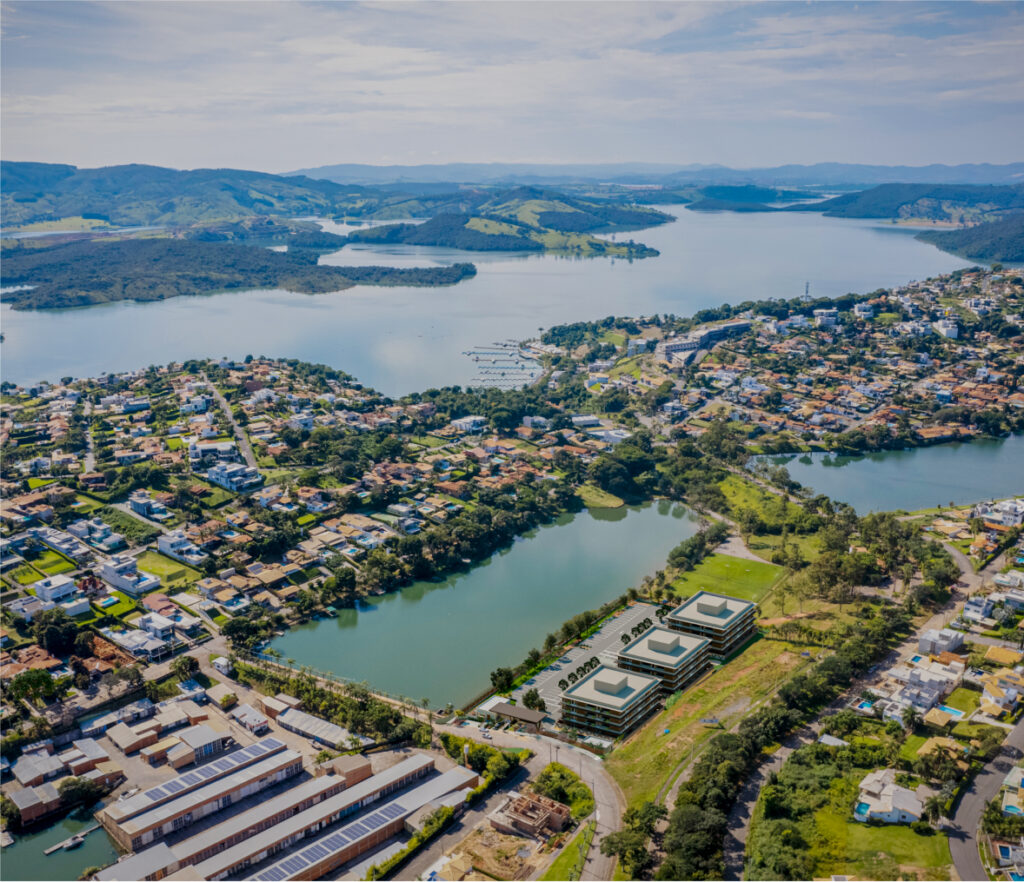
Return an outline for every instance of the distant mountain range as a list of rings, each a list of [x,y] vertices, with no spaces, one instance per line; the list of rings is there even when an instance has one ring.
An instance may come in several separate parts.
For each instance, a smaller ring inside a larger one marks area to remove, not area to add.
[[[454,163],[431,165],[388,165],[344,164],[328,165],[285,173],[341,183],[377,186],[397,183],[508,184],[607,183],[672,186],[714,184],[855,189],[886,183],[983,184],[1008,184],[1024,182],[1024,162],[1003,165],[981,164],[906,166],[889,166],[835,163],[825,163],[745,169],[736,169],[718,165],[680,165],[645,163],[574,164],[484,163]]]

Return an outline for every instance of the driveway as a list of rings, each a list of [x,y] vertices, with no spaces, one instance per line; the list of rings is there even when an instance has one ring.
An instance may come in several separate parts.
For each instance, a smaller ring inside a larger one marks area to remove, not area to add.
[[[998,754],[974,779],[960,800],[948,831],[951,855],[958,875],[962,880],[985,880],[989,878],[979,854],[977,835],[985,805],[998,794],[1004,778],[1024,754],[1024,721],[1016,725],[1007,738]]]
[[[247,465],[253,468],[257,468],[257,461],[246,434],[235,418],[230,406],[224,397],[209,379],[204,372],[201,377],[209,383],[212,393],[220,408],[233,428],[239,449],[243,456]]]

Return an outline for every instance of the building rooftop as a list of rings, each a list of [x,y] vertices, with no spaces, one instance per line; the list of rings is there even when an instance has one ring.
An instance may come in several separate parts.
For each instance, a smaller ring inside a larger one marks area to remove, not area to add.
[[[228,793],[250,781],[254,782],[293,762],[302,760],[301,754],[293,750],[288,750],[268,757],[252,765],[237,770],[194,791],[156,806],[152,809],[122,822],[122,829],[130,835],[140,834],[176,816],[187,809]],[[215,767],[222,759],[210,764]]]
[[[251,878],[273,882],[295,878],[322,862],[326,857],[348,848],[354,843],[365,838],[375,836],[378,828],[401,818],[409,816],[425,805],[473,782],[477,777],[476,773],[460,766],[456,766],[439,776],[400,795],[327,835],[308,843],[304,848],[290,854]]]
[[[219,777],[285,748],[284,743],[274,738],[265,738],[255,744],[232,752],[217,760],[184,773],[155,787],[126,799],[114,801],[103,809],[106,815],[116,823],[147,811],[155,806],[202,786]]]
[[[114,864],[96,873],[94,878],[103,882],[131,882],[148,878],[156,873],[160,873],[175,862],[175,856],[169,847],[165,843],[161,842],[140,853],[126,856]]]
[[[430,757],[419,755],[409,758],[382,772],[291,816],[261,833],[259,841],[245,840],[197,864],[196,869],[204,879],[227,874],[232,868],[269,844],[300,834],[321,819],[355,805],[404,777],[433,766],[434,762]],[[242,832],[254,823],[251,811],[207,830],[189,840],[190,848],[193,843],[200,845],[193,852],[216,845],[233,832]],[[298,786],[315,788],[315,782],[329,782],[330,776],[312,779]],[[261,807],[255,810],[264,818],[269,814]],[[239,821],[249,815],[244,825]],[[182,843],[175,850],[180,850]],[[319,789],[325,786],[321,783]]]
[[[710,628],[726,628],[755,606],[752,602],[701,590],[687,600],[668,615],[670,619]]]
[[[645,662],[668,667],[677,668],[681,666],[703,647],[709,644],[708,639],[680,633],[658,626],[649,629],[622,649],[618,656],[641,662]]]
[[[655,678],[601,665],[563,693],[563,698],[570,698],[606,707],[615,710],[625,709],[640,696],[653,689],[660,689],[661,680]]]

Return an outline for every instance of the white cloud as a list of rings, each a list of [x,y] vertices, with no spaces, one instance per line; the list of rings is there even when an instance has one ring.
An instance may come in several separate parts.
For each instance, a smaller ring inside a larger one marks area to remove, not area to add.
[[[1024,22],[1020,4],[895,4],[544,3],[337,3],[157,2],[141,3],[13,3],[3,5],[3,156],[93,165],[137,161],[179,166],[232,165],[278,170],[336,162],[497,160],[552,161],[723,161],[744,165],[826,160],[922,163],[1018,159],[1024,100]],[[849,154],[853,129],[874,154]]]

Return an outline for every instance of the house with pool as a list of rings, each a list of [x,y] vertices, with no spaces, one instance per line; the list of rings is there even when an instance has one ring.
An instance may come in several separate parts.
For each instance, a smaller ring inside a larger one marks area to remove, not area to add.
[[[858,800],[854,810],[854,819],[863,822],[874,820],[888,824],[907,824],[920,820],[923,815],[923,807],[922,800],[914,791],[896,784],[896,770],[889,768],[870,772],[862,781],[859,790]]]

